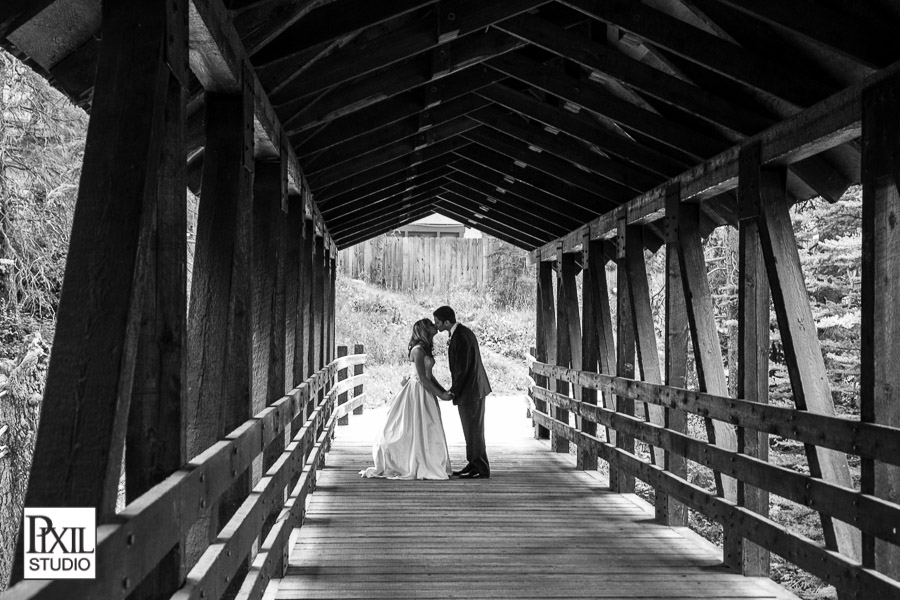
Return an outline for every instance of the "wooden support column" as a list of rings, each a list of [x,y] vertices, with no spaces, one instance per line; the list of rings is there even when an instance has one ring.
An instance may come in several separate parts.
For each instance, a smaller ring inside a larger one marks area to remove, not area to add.
[[[896,224],[900,211],[900,159],[900,121],[897,114],[900,109],[900,79],[893,78],[863,92],[862,137],[863,228],[862,278],[861,417],[863,421],[900,428],[900,370],[897,363],[900,352],[900,232]],[[900,502],[900,468],[882,462],[865,459],[862,464],[862,492],[896,503]],[[863,564],[896,579],[900,579],[900,548],[868,536],[863,539]]]
[[[313,349],[314,355],[313,366],[314,372],[320,370],[325,364],[324,348],[325,298],[325,269],[326,265],[325,258],[324,237],[316,235],[315,240],[315,245],[313,265],[312,314],[313,322]]]
[[[679,184],[672,184],[666,188],[666,299],[665,385],[686,389],[687,363],[687,355],[689,330],[678,252],[680,188]],[[688,511],[684,504],[668,495],[666,510],[663,522],[671,526],[688,526]],[[666,412],[666,428],[679,433],[687,433],[687,420],[686,411],[669,408]],[[687,480],[687,462],[684,456],[674,453],[667,453],[665,469],[675,475]]]
[[[252,291],[252,356],[253,376],[251,388],[254,415],[283,396],[285,385],[285,326],[284,279],[286,257],[284,248],[286,219],[282,207],[286,200],[286,182],[282,161],[256,161],[253,194]],[[253,462],[253,485],[262,475],[274,462],[284,448],[277,441],[272,443],[261,458]]]
[[[791,223],[786,187],[786,167],[775,167],[764,171],[760,178],[769,181],[760,187],[760,236],[774,306],[778,322],[794,398],[798,409],[833,416],[834,407],[822,353],[803,275],[796,240]],[[848,488],[853,487],[845,454],[825,448],[807,446],[807,457],[811,475]],[[861,557],[861,541],[858,529],[821,514],[826,546],[856,560]]]
[[[303,382],[312,372],[312,327],[311,310],[313,279],[313,259],[315,234],[313,220],[304,220],[300,256],[300,282],[295,359],[295,386]]]
[[[616,376],[634,380],[635,374],[635,359],[636,345],[627,273],[626,240],[627,232],[624,210],[618,220],[616,256],[617,272],[617,331]],[[610,488],[619,493],[633,493],[635,489],[635,480],[634,476],[614,468],[610,465]],[[616,400],[616,411],[628,415],[634,416],[634,400],[617,395]],[[635,441],[633,437],[619,433],[616,437],[616,447],[632,454],[635,452]]]
[[[643,381],[655,384],[662,384],[662,376],[659,363],[658,344],[656,337],[644,253],[643,228],[639,226],[628,226],[626,231],[625,246],[625,259],[628,290],[638,361]],[[646,402],[643,407],[645,418],[652,423],[661,426],[665,426],[665,409],[658,405]],[[657,518],[664,519],[668,495],[656,489],[655,494],[655,502]],[[661,467],[665,466],[665,452],[658,448],[651,448],[651,459],[654,464]]]
[[[548,261],[540,261],[537,266],[537,278],[536,353],[535,357],[539,362],[549,363],[551,356],[556,357],[556,323],[554,306],[553,283],[553,263]],[[535,435],[537,439],[549,439],[549,430],[539,425],[535,425]],[[549,378],[542,376],[538,376],[536,384],[549,390]],[[542,412],[548,413],[547,406],[544,401],[538,400],[535,407]]]
[[[599,342],[595,323],[596,301],[592,292],[593,286],[591,279],[593,275],[590,266],[591,255],[590,236],[589,230],[583,237],[582,252],[583,275],[582,314],[582,360],[579,369],[590,372],[598,372],[599,356]],[[579,448],[576,460],[576,467],[583,470],[596,470],[598,465],[596,453],[583,448]],[[590,388],[581,388],[581,401],[591,405],[597,405],[597,391]],[[582,419],[580,430],[589,435],[596,436],[597,430],[597,424],[587,419]]]
[[[337,264],[337,254],[333,246],[329,253],[329,279],[328,288],[329,292],[328,299],[328,330],[329,334],[328,341],[328,362],[334,361],[336,348],[335,343],[335,322],[336,314],[335,310],[336,302],[336,286]]]
[[[252,383],[253,415],[259,412],[283,393],[283,356],[276,338],[276,311],[279,262],[279,247],[282,236],[282,220],[281,208],[282,196],[280,163],[271,161],[256,161],[253,191],[252,298],[253,379]],[[280,319],[282,329],[284,319]]]
[[[171,79],[183,74],[184,46],[187,34],[184,3],[154,0],[137,6],[121,1],[108,1],[102,26],[104,41],[98,60],[93,103],[54,340],[25,506],[97,507],[98,524],[114,518],[127,431],[146,287],[148,255],[157,214],[163,219],[172,218],[171,197],[161,201],[167,205],[157,213],[156,200],[173,173],[160,153],[164,143],[173,141],[167,133],[166,118],[175,118]],[[10,583],[23,578],[21,531]],[[157,291],[165,295],[167,303],[178,290],[156,278]],[[180,349],[161,358],[177,373]],[[178,328],[179,315],[168,314],[169,323]]]
[[[168,29],[173,35],[166,41],[166,59],[170,69],[164,117],[165,136],[162,145],[157,180],[155,214],[151,215],[149,250],[146,254],[144,303],[134,378],[126,444],[126,503],[130,503],[180,468],[187,460],[182,428],[186,381],[186,291],[187,217],[185,143],[185,109],[188,66],[187,30],[188,11],[187,0],[181,0],[167,6]],[[183,547],[178,543],[132,593],[129,598],[139,600],[169,596],[180,586],[183,576],[181,569]]]
[[[738,398],[768,404],[769,305],[769,289],[759,234],[759,202],[763,187],[779,185],[778,177],[773,180],[771,171],[761,171],[760,146],[758,142],[742,148],[740,153],[738,197],[739,211],[738,355],[737,392]],[[740,546],[740,565],[744,575],[768,577],[770,570],[770,556],[767,550],[745,539]],[[766,433],[738,428],[737,433],[738,452],[768,461],[768,437]],[[738,504],[764,516],[769,515],[769,493],[738,481]]]
[[[596,337],[597,358],[600,372],[609,375],[616,375],[616,348],[611,316],[611,311],[606,272],[606,265],[615,253],[606,246],[615,247],[605,240],[584,241],[589,248],[587,264],[590,274],[583,282],[583,289],[592,296],[592,315],[591,326]],[[615,410],[615,398],[609,394],[603,394],[603,402],[606,409]],[[605,432],[607,441],[615,445],[616,431],[606,427]],[[588,324],[588,319],[586,315],[583,320]]]
[[[304,225],[302,196],[292,195],[288,199],[288,210],[284,232],[285,274],[285,380],[284,393],[288,393],[304,379],[303,368],[304,362],[301,342],[303,334],[301,312],[301,293],[303,286],[301,279],[301,263],[303,259],[303,231]]]
[[[189,457],[194,457],[252,415],[252,404],[250,392],[252,360],[251,305],[251,263],[253,154],[252,100],[248,89],[244,95],[207,94],[205,103],[207,128],[189,316],[188,343],[188,378],[187,449]],[[191,530],[187,544],[187,567],[192,566],[249,488],[250,478],[242,477],[240,482],[221,502],[221,511],[214,506]]]
[[[573,351],[576,345],[572,339],[573,327],[570,321],[573,314],[572,305],[578,322],[577,294],[575,292],[575,275],[577,271],[574,254],[563,254],[560,246],[557,261],[558,268],[557,281],[557,292],[556,317],[557,323],[555,364],[564,367],[570,367],[573,363]],[[569,452],[569,442],[566,438],[551,432],[551,449],[556,452],[565,453]],[[569,411],[558,407],[554,407],[554,418],[564,423],[569,424]],[[570,390],[570,384],[564,380],[556,380],[555,391],[568,396]],[[577,364],[580,364],[580,345],[578,345],[579,360]]]
[[[700,389],[717,396],[728,396],[728,388],[715,319],[706,266],[700,235],[700,206],[695,204],[680,204],[678,230],[679,238],[678,251],[685,301]],[[733,427],[720,421],[706,419],[707,436],[710,442],[728,450],[737,450],[737,438]],[[740,553],[740,537],[732,534],[726,523],[723,527],[724,543],[723,553],[725,564],[736,569]],[[732,501],[737,501],[737,483],[734,478],[713,472],[718,494]]]

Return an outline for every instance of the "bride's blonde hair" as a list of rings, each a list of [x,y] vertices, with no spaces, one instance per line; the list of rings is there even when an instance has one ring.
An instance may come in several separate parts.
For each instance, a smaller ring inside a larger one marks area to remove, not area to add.
[[[418,321],[413,325],[411,338],[408,347],[409,354],[415,346],[419,345],[425,350],[426,354],[433,357],[432,332],[436,332],[436,327],[430,319],[425,318]]]

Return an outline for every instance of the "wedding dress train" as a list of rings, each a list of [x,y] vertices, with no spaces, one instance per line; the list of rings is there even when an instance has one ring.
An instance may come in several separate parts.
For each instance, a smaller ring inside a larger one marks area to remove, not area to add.
[[[373,447],[374,466],[359,472],[362,477],[381,477],[395,479],[448,479],[452,471],[447,443],[437,398],[426,390],[415,372],[397,394],[389,408],[385,425]]]

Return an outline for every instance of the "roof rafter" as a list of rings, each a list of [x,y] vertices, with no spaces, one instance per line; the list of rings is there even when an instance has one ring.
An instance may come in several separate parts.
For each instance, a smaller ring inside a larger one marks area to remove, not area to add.
[[[735,44],[639,3],[616,0],[559,0],[564,4],[591,17],[629,31],[651,44],[657,45],[729,78],[792,103],[799,107],[808,107],[835,92],[836,87],[801,73],[787,69],[777,63],[763,59]]]
[[[278,74],[278,83],[271,88],[272,100],[277,105],[283,103],[288,99],[313,96],[339,85],[440,46],[452,56],[460,53],[460,48],[477,41],[464,38],[500,21],[539,7],[551,0],[474,0],[459,9],[459,16],[455,21],[457,39],[441,45],[436,29],[436,20],[426,19],[362,44],[347,46],[299,74],[292,74],[290,65],[284,65]],[[477,33],[477,37],[499,44],[504,41],[502,36],[495,33]],[[522,45],[517,41],[510,41],[511,46]]]

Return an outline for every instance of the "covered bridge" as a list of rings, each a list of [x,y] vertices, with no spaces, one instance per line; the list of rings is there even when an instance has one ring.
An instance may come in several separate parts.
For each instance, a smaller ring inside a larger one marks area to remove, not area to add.
[[[578,445],[578,470],[609,462],[611,492],[628,494],[637,477],[655,488],[656,523],[644,522],[644,538],[685,523],[687,506],[724,526],[723,581],[686,590],[671,579],[620,575],[577,593],[585,596],[730,597],[745,593],[733,574],[766,575],[773,552],[835,585],[844,598],[900,598],[900,402],[894,392],[900,388],[900,193],[900,4],[894,0],[151,0],[5,0],[0,6],[0,43],[91,113],[81,182],[26,506],[95,506],[98,514],[97,580],[22,581],[21,540],[9,598],[231,597],[366,597],[350,558],[329,554],[338,592],[314,587],[328,566],[308,567],[301,582],[278,587],[299,551],[327,554],[318,541],[288,545],[318,478],[332,477],[324,462],[335,428],[362,399],[339,403],[362,379],[338,376],[361,367],[362,352],[338,358],[334,342],[334,264],[336,251],[435,212],[529,250],[538,274],[533,431],[559,453]],[[798,200],[819,196],[834,202],[855,182],[863,185],[861,421],[836,418],[788,210]],[[724,224],[740,228],[738,399],[728,397],[700,238]],[[530,566],[528,585],[516,593],[490,587],[492,594],[575,597],[572,582],[591,579],[560,564],[545,570],[524,552],[516,562],[497,563],[487,579]],[[768,299],[774,303],[796,407],[767,406]],[[560,499],[558,479],[531,477],[535,492],[509,496],[511,508],[543,489],[557,528],[591,526],[574,505],[604,495],[590,486]],[[819,511],[826,543],[818,544],[767,518],[770,492]],[[644,252],[664,249],[667,263],[665,337],[655,339]],[[769,433],[804,443],[811,472],[801,474],[766,462]],[[341,492],[313,525],[321,544],[364,535],[340,524]],[[190,296],[186,293],[186,189],[199,193],[199,220]],[[715,471],[715,493],[686,481],[687,460]],[[613,324],[604,269],[613,260],[618,271],[617,318]],[[377,498],[355,497],[357,510],[377,500],[389,507],[411,488],[385,487]],[[450,587],[431,587],[434,596],[488,594],[453,578]],[[706,418],[708,442],[686,434],[686,413]],[[688,352],[694,354],[700,390],[683,390]],[[588,532],[578,538],[578,550],[590,554],[605,541]],[[115,511],[124,454],[128,505]],[[850,478],[847,455],[862,462],[858,486]],[[647,461],[635,454],[635,439],[654,447]],[[546,512],[522,512],[538,532]],[[581,479],[545,456],[542,465]],[[575,281],[580,272],[585,292],[579,307]],[[414,564],[421,548],[403,555]]]

